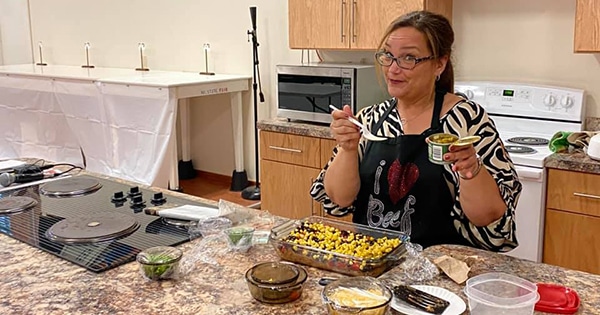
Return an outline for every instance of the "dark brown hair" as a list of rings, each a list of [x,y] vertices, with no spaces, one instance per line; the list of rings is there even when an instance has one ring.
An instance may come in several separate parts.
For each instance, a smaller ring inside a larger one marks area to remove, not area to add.
[[[396,30],[403,27],[410,27],[414,28],[426,36],[429,48],[436,59],[443,56],[448,56],[448,61],[445,68],[436,84],[436,89],[443,90],[449,92],[453,92],[454,88],[454,75],[453,66],[451,60],[452,47],[454,40],[454,32],[450,23],[447,18],[441,15],[427,11],[415,11],[399,17],[392,22],[388,27],[379,43],[379,50],[382,49],[390,34]],[[376,62],[375,64],[381,72],[381,66]]]

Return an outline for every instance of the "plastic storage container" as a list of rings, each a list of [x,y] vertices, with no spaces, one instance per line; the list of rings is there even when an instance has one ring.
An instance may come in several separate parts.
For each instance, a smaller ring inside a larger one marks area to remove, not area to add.
[[[536,285],[524,279],[505,273],[486,273],[468,279],[464,291],[468,298],[469,309],[472,315],[528,315],[533,314],[535,305],[539,298]]]
[[[364,225],[348,223],[317,216],[312,216],[299,220],[291,220],[273,228],[270,235],[270,241],[278,254],[282,259],[314,267],[348,275],[359,276],[368,276],[377,277],[404,259],[406,254],[406,243],[410,238],[406,235],[399,232],[369,227]],[[390,252],[378,258],[373,258],[367,259],[359,257],[342,254],[309,246],[300,245],[287,241],[286,238],[293,230],[302,225],[303,221],[313,223],[318,222],[328,226],[334,227],[340,230],[371,236],[377,239],[384,237],[391,238],[397,238],[401,240],[400,245]]]

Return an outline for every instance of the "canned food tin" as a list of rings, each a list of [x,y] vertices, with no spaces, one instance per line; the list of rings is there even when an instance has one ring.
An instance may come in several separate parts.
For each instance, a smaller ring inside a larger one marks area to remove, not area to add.
[[[428,157],[431,162],[436,164],[440,164],[444,165],[453,163],[450,161],[444,161],[443,157],[449,150],[450,145],[451,145],[459,139],[456,135],[442,133],[438,133],[432,135],[428,137]]]

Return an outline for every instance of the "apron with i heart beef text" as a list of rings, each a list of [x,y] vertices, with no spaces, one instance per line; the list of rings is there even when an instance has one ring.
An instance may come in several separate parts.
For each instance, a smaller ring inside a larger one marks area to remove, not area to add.
[[[383,141],[375,142],[368,142],[359,169],[361,185],[356,201],[354,202],[355,210],[353,217],[353,222],[375,227],[399,231],[409,235],[412,242],[426,247],[438,244],[455,244],[470,245],[455,229],[451,215],[454,203],[449,187],[443,175],[444,170],[442,165],[434,164],[428,160],[428,151],[425,139],[432,134],[442,132],[442,128],[439,120],[445,93],[437,90],[430,128],[419,135],[403,135]],[[396,99],[370,131],[376,133],[388,116],[396,106]]]

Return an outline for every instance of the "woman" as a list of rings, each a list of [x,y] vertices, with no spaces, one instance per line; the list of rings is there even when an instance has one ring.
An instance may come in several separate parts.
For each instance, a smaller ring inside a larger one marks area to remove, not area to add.
[[[348,106],[332,113],[331,131],[337,142],[332,158],[321,172],[311,188],[311,196],[322,203],[329,214],[339,216],[353,213],[353,222],[371,226],[402,231],[410,235],[412,242],[426,246],[451,243],[469,245],[495,251],[508,251],[518,245],[515,235],[514,212],[521,189],[514,167],[502,144],[494,124],[481,106],[452,94],[454,82],[451,55],[454,33],[448,20],[443,16],[424,11],[406,14],[391,23],[382,39],[375,57],[385,79],[389,94],[394,98],[361,110],[356,117],[376,135],[387,137],[387,141],[373,142],[362,139],[358,129],[346,119],[353,114]],[[473,146],[453,146],[443,158],[452,164],[442,165],[431,163],[428,159],[426,137],[439,132],[454,134],[458,136],[479,135],[482,139]]]

